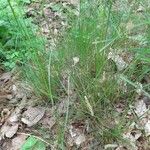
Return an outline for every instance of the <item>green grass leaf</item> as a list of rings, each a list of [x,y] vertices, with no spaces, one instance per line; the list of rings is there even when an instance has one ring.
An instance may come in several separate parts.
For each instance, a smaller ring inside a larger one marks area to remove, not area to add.
[[[39,140],[39,139],[36,138],[32,136],[30,136],[26,141],[22,147],[21,146],[21,150],[46,150],[46,146],[44,142]]]

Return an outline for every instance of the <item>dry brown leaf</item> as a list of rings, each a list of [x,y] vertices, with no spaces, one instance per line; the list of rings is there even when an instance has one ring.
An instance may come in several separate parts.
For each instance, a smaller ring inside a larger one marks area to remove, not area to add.
[[[128,141],[128,142],[129,143],[124,145],[129,149],[136,150],[138,150],[138,147],[136,145],[136,140],[133,135],[129,132],[125,134],[124,133],[123,138]]]
[[[78,147],[86,141],[86,138],[84,133],[82,129],[76,128],[75,126],[71,125],[69,127],[69,137],[67,142],[70,146],[74,145],[74,144],[78,146]]]
[[[73,5],[77,6],[79,4],[79,0],[68,0],[70,4],[71,3]]]
[[[17,124],[10,125],[4,124],[1,129],[1,136],[3,139],[5,135],[7,138],[12,138],[16,133],[18,129],[19,125],[16,123]]]
[[[10,150],[20,150],[22,145],[23,145],[27,137],[27,135],[19,135],[13,139],[12,138],[12,142]]]
[[[8,126],[4,124],[1,128],[0,135],[1,139],[0,137],[1,141],[3,138],[4,140],[5,134],[9,129],[9,126]]]
[[[114,149],[118,147],[118,145],[116,144],[108,144],[104,146],[104,148],[105,150],[110,149]]]
[[[39,107],[30,107],[27,109],[28,110],[23,113],[23,118],[22,116],[21,121],[29,127],[30,127],[36,124],[41,120],[44,115],[45,111],[45,108]]]
[[[20,106],[15,108],[15,109],[7,119],[6,122],[8,124],[13,124],[18,122],[19,120],[19,118],[21,114],[21,109],[24,107],[20,107],[21,104],[18,105]],[[9,113],[10,115],[10,112]]]
[[[146,105],[143,100],[139,100],[141,101],[137,101],[135,104],[135,113],[136,113],[138,117],[145,116],[143,115],[147,112],[148,108],[147,110]]]
[[[140,130],[136,130],[134,133],[134,137],[136,141],[137,140],[142,136],[142,132]]]
[[[66,105],[67,107],[67,102],[64,100],[63,99],[59,105],[58,104],[58,109],[57,109],[59,114],[61,115],[65,113],[66,113],[67,109]]]
[[[50,129],[54,126],[56,122],[56,118],[54,117],[44,117],[41,121],[42,124],[45,128],[49,128]]]
[[[0,76],[0,81],[3,81],[4,83],[8,82],[11,78],[12,77],[12,73],[10,72],[6,72],[8,73],[3,73],[1,77]]]
[[[75,138],[75,143],[78,147],[79,146],[86,141],[85,135],[83,134],[81,134]]]
[[[129,65],[123,60],[122,56],[121,58],[118,54],[115,54],[115,52],[109,52],[108,57],[108,59],[112,59],[116,64],[119,71],[121,71],[127,67]]]
[[[147,120],[149,121],[145,124],[144,131],[145,129],[145,134],[146,136],[150,136],[150,120]]]
[[[1,118],[0,122],[2,126],[3,123],[3,125],[0,132],[1,132],[1,138],[4,138],[5,135],[6,137],[10,138],[17,132],[18,128],[18,124],[19,124],[18,122],[21,115],[21,111],[23,107],[24,108],[22,104],[23,100],[22,100],[18,107],[16,107],[14,111],[11,113],[8,109],[4,109],[1,113]]]
[[[22,82],[18,82],[20,81],[16,82],[14,82],[16,83],[12,85],[12,93],[16,100],[19,100],[25,98],[23,97],[31,98],[32,94],[32,90],[29,86]]]
[[[143,100],[147,107],[150,106],[150,98],[146,96],[145,97],[144,95]]]
[[[15,114],[11,115],[9,118],[9,122],[14,123],[12,122],[17,122],[18,120],[19,115]]]
[[[6,108],[4,109],[3,109],[0,115],[1,115],[2,120],[6,120],[8,118],[10,114],[10,110]]]
[[[67,145],[68,143],[69,147],[72,147],[74,144],[73,138],[69,135],[67,135]]]
[[[124,146],[120,146],[115,149],[116,150],[127,150]]]
[[[16,133],[18,129],[19,125],[17,124],[16,124],[12,126],[8,128],[8,129],[5,134],[5,136],[9,138],[13,137]]]

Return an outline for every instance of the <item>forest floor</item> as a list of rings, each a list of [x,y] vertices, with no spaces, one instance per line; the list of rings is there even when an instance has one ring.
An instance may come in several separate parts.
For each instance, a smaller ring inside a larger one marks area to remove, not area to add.
[[[127,110],[126,105],[123,101],[115,102],[114,106],[116,110],[113,120],[109,120],[106,115],[106,121],[110,128],[123,119],[123,124],[119,128],[125,127],[120,136],[120,133],[111,132],[117,136],[122,137],[118,140],[110,138],[106,139],[105,145],[100,145],[102,144],[98,138],[97,139],[89,127],[90,119],[70,118],[65,127],[66,114],[68,110],[68,98],[70,95],[70,106],[75,104],[76,94],[71,88],[69,96],[62,93],[60,100],[52,107],[50,103],[39,102],[39,98],[35,96],[33,88],[20,78],[21,74],[20,68],[16,68],[11,71],[7,72],[3,70],[0,71],[0,143],[0,150],[29,150],[33,148],[35,150],[56,150],[62,149],[67,150],[74,150],[78,149],[85,150],[104,150],[102,149],[111,150],[150,150],[150,98],[148,93],[144,93],[141,87],[143,83],[138,83],[138,86],[136,90],[136,95],[133,104],[132,102]],[[43,3],[33,2],[27,5],[26,17],[32,17],[34,24],[38,25],[40,30],[42,31],[38,33],[44,35],[48,41],[46,47],[55,47],[55,41],[57,41],[58,37],[62,38],[62,34],[69,25],[67,19],[70,12],[74,15],[78,14],[77,8],[79,3],[73,0],[59,1],[54,0],[50,2],[48,0]],[[122,53],[122,56],[118,55],[118,60],[114,60],[118,67],[122,67],[126,62],[121,59],[124,57]],[[149,85],[150,81],[150,74],[144,77],[143,82]],[[32,143],[35,148],[31,147],[29,143],[22,148],[22,145],[28,141]],[[132,27],[132,22],[129,22],[127,27],[130,31]],[[138,11],[142,12],[142,8],[139,6]],[[67,82],[64,74],[63,82]],[[129,63],[132,56],[127,58]],[[121,86],[122,90],[126,90],[125,87]],[[34,139],[27,140],[29,137]],[[66,129],[61,130],[64,126]],[[118,63],[122,60],[121,64]],[[123,114],[126,112],[125,117]],[[109,56],[113,59],[113,56]],[[65,142],[65,148],[63,145]]]

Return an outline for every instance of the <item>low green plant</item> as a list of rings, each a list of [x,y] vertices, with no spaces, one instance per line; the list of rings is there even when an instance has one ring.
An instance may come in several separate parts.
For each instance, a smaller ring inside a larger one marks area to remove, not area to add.
[[[34,40],[37,27],[32,23],[32,19],[30,18],[25,18],[25,16],[24,7],[18,2],[20,1],[11,1],[7,0],[9,1],[0,1],[0,34],[1,32],[0,39],[0,49],[3,54],[3,57],[1,62],[5,67],[7,69],[11,69],[15,67],[16,63],[22,63],[26,62],[27,59],[30,59],[33,52],[30,47],[35,48],[36,46],[39,48],[37,45],[37,38]],[[40,40],[40,44],[41,46],[41,42]]]
[[[22,146],[20,150],[46,150],[46,144],[42,141],[31,135],[32,136],[28,137],[24,144]]]
[[[45,42],[44,38],[40,37],[38,37],[36,31],[37,27],[31,23],[31,20],[27,18],[24,18],[24,11],[19,12],[19,10],[24,9],[24,7],[19,5],[20,1],[17,3],[8,0],[5,7],[8,9],[4,9],[2,13],[3,15],[7,10],[9,15],[5,16],[4,14],[4,22],[1,27],[2,27],[1,30],[3,30],[2,34],[1,43],[2,47],[1,50],[2,63],[6,68],[10,69],[14,68],[16,64],[20,64],[22,67],[24,72],[24,76],[27,80],[33,87],[36,95],[40,96],[43,100],[51,99],[53,105],[53,98],[54,96],[56,100],[56,95],[51,94],[56,90],[57,85],[55,80],[53,80],[57,78],[57,75],[55,71],[52,75],[51,73],[54,69],[52,64],[51,66],[50,54],[46,53],[45,48]],[[4,32],[5,30],[8,32]]]

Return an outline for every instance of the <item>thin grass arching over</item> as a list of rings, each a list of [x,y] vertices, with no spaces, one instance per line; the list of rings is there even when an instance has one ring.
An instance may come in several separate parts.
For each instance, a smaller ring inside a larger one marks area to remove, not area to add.
[[[127,114],[129,107],[135,100],[137,86],[139,82],[143,84],[142,92],[149,97],[150,86],[145,81],[145,77],[149,75],[150,71],[149,66],[150,61],[149,56],[149,23],[148,19],[149,14],[146,12],[144,17],[139,15],[137,20],[131,5],[126,11],[124,7],[119,12],[115,6],[115,1],[111,0],[106,1],[100,0],[84,0],[80,1],[79,14],[72,21],[70,26],[68,27],[61,40],[57,42],[57,45],[54,50],[47,49],[44,40],[39,38],[33,30],[26,26],[26,22],[20,22],[15,13],[16,11],[8,0],[12,12],[17,26],[21,29],[19,34],[23,35],[22,39],[25,39],[25,51],[31,52],[30,56],[22,65],[24,75],[27,81],[33,88],[36,95],[43,101],[50,101],[53,106],[62,100],[61,98],[65,95],[67,103],[67,109],[63,119],[64,126],[60,122],[59,134],[57,138],[60,149],[65,149],[65,134],[69,120],[81,120],[88,121],[91,134],[99,140],[101,145],[108,144],[114,142],[123,143],[122,134],[127,126],[125,117]],[[133,55],[132,59],[126,67],[120,70],[114,60],[108,57],[110,52],[120,57],[124,54],[122,53]],[[146,34],[142,35],[143,43],[137,43],[141,40],[135,38],[137,35],[136,31],[142,26],[145,30],[141,30]],[[126,109],[121,114],[116,113],[116,105],[122,103]],[[143,24],[135,25],[131,31],[130,27],[132,23],[136,24],[142,18]],[[126,6],[125,2],[121,2],[123,6]],[[62,73],[67,72],[67,77]],[[66,80],[67,85],[63,85]],[[127,21],[129,25],[125,25]],[[30,33],[34,33],[32,37]],[[124,90],[124,85],[127,89]],[[71,96],[74,94],[75,97]],[[72,95],[70,93],[71,90]]]
[[[19,46],[17,50],[21,50],[19,52],[19,56],[21,55],[22,59],[17,60],[22,64],[23,75],[26,79],[28,83],[32,86],[35,92],[35,94],[43,100],[50,101],[54,106],[54,102],[57,98],[57,89],[59,81],[58,76],[59,76],[54,67],[54,58],[51,56],[53,55],[50,49],[50,52],[46,52],[45,46],[46,42],[44,38],[45,37],[38,37],[36,27],[31,24],[28,24],[25,19],[21,19],[24,17],[24,11],[21,6],[17,5],[19,3],[15,3],[15,4],[8,0],[8,5],[10,8],[10,14],[12,13],[11,17],[14,22],[13,23],[15,26],[16,33],[20,35],[20,41]],[[18,11],[20,11],[19,17],[18,15]]]
[[[61,61],[60,68],[65,68],[69,69],[71,73],[71,77],[77,97],[76,101],[77,105],[75,105],[76,113],[75,118],[88,119],[92,127],[94,123],[95,124],[94,128],[98,128],[100,138],[104,139],[104,143],[110,142],[107,138],[113,140],[114,138],[120,141],[120,137],[123,131],[123,125],[115,124],[110,125],[110,120],[115,123],[115,106],[116,102],[123,101],[128,109],[129,104],[133,102],[135,97],[135,91],[134,87],[128,85],[129,89],[126,94],[120,86],[120,74],[127,74],[131,77],[134,72],[139,70],[135,67],[134,69],[129,67],[135,65],[136,67],[137,58],[133,59],[132,63],[125,69],[121,71],[118,70],[116,65],[112,60],[108,59],[108,54],[112,49],[116,49],[119,53],[124,52],[129,53],[134,49],[140,45],[135,45],[130,41],[128,33],[124,27],[125,21],[129,20],[134,14],[127,10],[127,13],[121,11],[116,13],[116,10],[114,10],[114,1],[108,1],[108,3],[100,1],[85,2],[81,1],[79,15],[72,25],[68,30],[62,43],[58,47],[58,57]],[[126,42],[130,42],[127,48]],[[78,61],[74,63],[75,57]],[[126,84],[125,79],[122,83]],[[122,49],[125,47],[127,49]],[[138,81],[138,78],[135,79]]]

